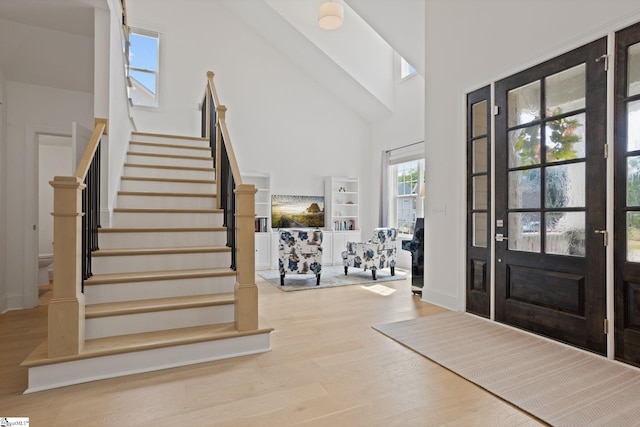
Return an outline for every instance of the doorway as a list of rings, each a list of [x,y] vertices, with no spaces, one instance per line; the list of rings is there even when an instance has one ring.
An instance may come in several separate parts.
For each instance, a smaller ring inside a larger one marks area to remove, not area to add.
[[[601,354],[606,354],[605,316],[606,310],[606,161],[604,153],[606,138],[606,69],[601,57],[607,53],[606,37],[495,83],[495,100],[498,110],[495,120],[496,153],[495,158],[495,317],[498,321],[534,332]]]

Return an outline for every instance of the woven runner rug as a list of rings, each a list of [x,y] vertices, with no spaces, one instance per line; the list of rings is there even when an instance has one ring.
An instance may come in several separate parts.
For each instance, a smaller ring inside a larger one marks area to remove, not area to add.
[[[375,329],[402,344],[551,425],[584,427],[589,426],[640,426],[640,370],[609,360],[605,358],[468,314],[456,312],[448,312],[395,323],[375,325]]]

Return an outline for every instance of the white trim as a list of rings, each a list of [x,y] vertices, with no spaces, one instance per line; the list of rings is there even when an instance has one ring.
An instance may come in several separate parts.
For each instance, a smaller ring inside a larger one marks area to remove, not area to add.
[[[28,369],[28,387],[25,394],[104,379],[189,365],[270,351],[270,333],[251,335],[192,344],[100,357],[33,367]]]
[[[615,98],[616,94],[614,85],[615,79],[615,33],[613,32],[608,35],[607,45],[608,63],[609,65],[607,73],[607,104],[606,121],[607,119],[606,140],[610,151],[606,163],[606,229],[611,237],[609,244],[606,248],[606,263],[605,296],[606,310],[605,315],[609,322],[608,334],[606,338],[607,346],[607,357],[612,360],[615,355],[615,332],[614,328],[615,318],[615,300],[614,277],[615,273],[614,254],[615,247],[614,240],[614,184],[615,172],[614,163],[615,141],[614,137],[615,123],[614,111],[615,107]]]
[[[39,200],[38,185],[38,135],[44,134],[71,138],[71,129],[56,127],[33,125],[27,124],[25,128],[25,163],[23,180],[24,184],[23,190],[25,195],[32,195],[24,197],[24,212],[32,214],[32,218],[25,218],[23,262],[23,289],[20,308],[30,308],[38,306],[38,229],[34,230],[32,225],[38,225]],[[10,302],[16,303],[16,300]],[[28,260],[32,260],[31,264]],[[14,308],[11,304],[10,308]]]

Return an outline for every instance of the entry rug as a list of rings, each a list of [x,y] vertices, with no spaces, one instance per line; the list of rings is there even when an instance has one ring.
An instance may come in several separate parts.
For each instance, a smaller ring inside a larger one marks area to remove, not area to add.
[[[390,268],[382,269],[377,271],[377,280],[374,281],[370,270],[365,271],[361,269],[353,268],[349,268],[348,274],[345,277],[344,270],[344,266],[323,266],[321,276],[320,285],[316,287],[316,279],[314,274],[302,274],[290,273],[285,276],[284,286],[280,286],[280,274],[278,270],[267,271],[258,273],[259,276],[280,289],[284,291],[292,291],[316,289],[320,289],[333,287],[387,282],[401,280],[405,279],[409,277],[406,272],[395,268],[395,276],[391,276]]]
[[[456,312],[448,312],[395,323],[375,325],[375,329],[391,338],[538,418],[554,426],[573,426],[577,427],[596,426],[640,426],[640,370],[589,353],[468,314]]]

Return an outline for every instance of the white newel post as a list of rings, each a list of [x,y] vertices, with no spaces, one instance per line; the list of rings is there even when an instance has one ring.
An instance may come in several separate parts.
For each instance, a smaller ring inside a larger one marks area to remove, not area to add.
[[[236,308],[235,315],[235,324],[238,331],[258,330],[258,292],[255,280],[255,238],[254,234],[255,206],[254,201],[257,190],[253,185],[242,184],[236,187],[235,194],[237,205],[236,216],[237,238],[236,244],[237,248],[237,274],[235,288]]]

